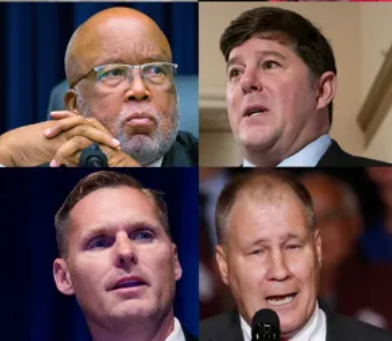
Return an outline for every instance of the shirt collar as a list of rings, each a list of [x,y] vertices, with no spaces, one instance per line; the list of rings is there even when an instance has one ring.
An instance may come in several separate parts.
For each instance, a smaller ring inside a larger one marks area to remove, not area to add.
[[[183,331],[182,327],[178,319],[176,318],[174,318],[174,326],[173,330],[164,341],[186,341],[184,332]]]
[[[147,166],[148,168],[152,167],[150,168],[157,167],[162,167],[163,157],[161,157],[161,158],[155,161]]]
[[[316,303],[316,307],[311,317],[307,323],[300,331],[290,338],[289,337],[289,341],[326,341],[326,318],[325,314],[319,307],[318,303]],[[251,328],[243,318],[240,314],[240,323],[243,336],[245,341],[251,341]]]
[[[327,134],[325,134],[310,143],[296,153],[287,158],[277,165],[277,167],[315,167],[321,158],[325,153],[331,144],[332,141],[330,136]],[[243,163],[243,167],[258,167],[245,159]]]
[[[174,328],[170,335],[163,341],[185,341],[185,336],[180,323],[177,318],[175,318],[174,323]]]

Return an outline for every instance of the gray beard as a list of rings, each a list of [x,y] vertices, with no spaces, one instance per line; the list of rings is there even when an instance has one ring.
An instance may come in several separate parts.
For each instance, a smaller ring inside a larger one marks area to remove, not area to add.
[[[116,138],[120,141],[121,150],[130,156],[142,166],[147,166],[158,160],[164,156],[175,142],[179,129],[179,113],[178,96],[176,103],[164,114],[167,118],[169,127],[168,132],[164,132],[162,115],[150,108],[147,111],[154,116],[157,126],[156,130],[150,135],[138,134],[130,137],[123,128],[125,115],[126,116],[127,112],[121,112],[118,117],[115,123],[115,130],[117,134]],[[81,95],[77,89],[77,106],[81,114],[85,117],[95,117]],[[102,120],[101,123],[114,135],[113,127],[109,127],[107,120]]]

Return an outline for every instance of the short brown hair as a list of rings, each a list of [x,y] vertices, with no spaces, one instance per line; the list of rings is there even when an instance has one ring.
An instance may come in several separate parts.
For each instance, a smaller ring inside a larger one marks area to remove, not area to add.
[[[70,213],[77,203],[79,202],[89,194],[97,190],[104,188],[113,188],[121,186],[125,186],[133,188],[146,195],[155,205],[158,217],[163,226],[165,231],[169,237],[171,237],[168,219],[167,207],[163,199],[163,194],[157,191],[145,188],[133,177],[127,174],[111,171],[100,171],[88,175],[79,181],[69,194],[61,207],[56,214],[55,218],[56,238],[59,251],[61,257],[67,257],[68,249],[67,241]]]
[[[230,24],[225,30],[220,39],[220,48],[222,53],[227,61],[232,50],[246,41],[254,37],[278,41],[283,44],[292,46],[294,51],[303,61],[308,67],[314,79],[321,76],[325,71],[332,71],[336,76],[337,70],[335,60],[332,48],[328,41],[320,31],[308,20],[296,12],[285,9],[272,7],[259,7],[247,11],[241,14],[234,20]],[[332,123],[333,103],[331,101],[328,107],[330,124]]]
[[[291,174],[287,172],[278,170],[252,170],[238,176],[229,182],[224,188],[220,195],[217,203],[215,219],[216,230],[219,244],[225,244],[227,235],[227,219],[239,193],[247,190],[250,194],[255,195],[263,200],[271,201],[275,199],[276,195],[282,193],[282,190],[290,192],[295,195],[303,206],[307,217],[309,227],[312,232],[315,230],[315,218],[311,196],[304,186]]]

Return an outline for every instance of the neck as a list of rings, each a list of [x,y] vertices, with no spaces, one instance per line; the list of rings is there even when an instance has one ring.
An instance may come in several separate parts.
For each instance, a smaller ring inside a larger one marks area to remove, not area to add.
[[[143,318],[143,320],[139,319],[130,319],[125,321],[123,320],[117,323],[113,323],[109,326],[107,326],[107,320],[102,324],[87,321],[91,335],[94,341],[129,341],[133,340],[142,341],[164,341],[174,329],[174,317],[172,309],[169,314],[159,319],[149,319]]]
[[[274,167],[287,158],[295,154],[309,144],[328,132],[330,127],[329,122],[324,119],[319,121],[317,116],[313,116],[315,117],[309,121],[298,134],[286,142],[280,139],[272,145],[254,149],[248,149],[242,148],[246,159],[258,167]]]

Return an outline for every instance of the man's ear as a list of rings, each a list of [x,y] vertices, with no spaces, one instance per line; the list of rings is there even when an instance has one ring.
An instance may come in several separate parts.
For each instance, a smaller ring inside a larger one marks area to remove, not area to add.
[[[322,109],[327,107],[331,103],[335,96],[337,87],[336,76],[332,71],[327,71],[322,74],[319,78],[317,82],[317,89],[318,93],[317,102],[317,109]]]
[[[70,274],[68,270],[68,266],[65,260],[61,258],[58,258],[54,261],[53,266],[53,274],[57,289],[62,293],[65,295],[72,295],[74,294],[74,290]]]
[[[316,231],[314,233],[314,239],[316,251],[316,255],[319,267],[321,270],[322,264],[322,241],[321,237],[320,232],[317,228]]]
[[[229,273],[228,268],[227,257],[226,253],[224,249],[221,245],[217,245],[215,250],[216,252],[215,257],[216,255],[216,260],[219,268],[221,277],[223,281],[227,286],[229,282],[228,277]]]
[[[75,89],[69,89],[66,93],[64,97],[64,103],[67,110],[77,114],[80,114],[77,107],[77,103],[76,98],[77,100],[77,94]]]
[[[177,249],[176,245],[173,242],[172,246],[173,248],[174,264],[174,272],[176,281],[178,281],[182,276],[182,269],[181,265],[179,261]]]

